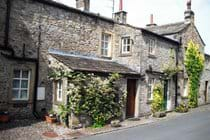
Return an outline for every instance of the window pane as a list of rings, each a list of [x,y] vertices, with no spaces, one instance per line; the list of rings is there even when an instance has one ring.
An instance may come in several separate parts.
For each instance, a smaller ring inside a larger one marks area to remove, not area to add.
[[[27,97],[27,90],[21,90],[20,98],[22,99],[26,99]]]
[[[58,96],[59,99],[63,98],[61,97],[62,95],[62,93],[60,89]]]
[[[130,46],[127,46],[127,51],[130,52]]]
[[[29,74],[29,71],[23,71],[22,74],[22,78],[28,78]]]
[[[20,78],[20,70],[14,70],[14,78]]]
[[[13,88],[19,88],[20,86],[20,80],[13,80]]]
[[[19,90],[13,90],[12,93],[12,98],[14,99],[17,98],[15,99],[19,98],[18,95]]]
[[[108,42],[105,42],[104,47],[106,50],[108,47]]]
[[[126,39],[123,39],[123,42],[125,46],[126,44]]]
[[[127,42],[127,44],[130,44],[130,39],[128,37]]]
[[[21,83],[21,88],[28,88],[28,80],[22,80]]]

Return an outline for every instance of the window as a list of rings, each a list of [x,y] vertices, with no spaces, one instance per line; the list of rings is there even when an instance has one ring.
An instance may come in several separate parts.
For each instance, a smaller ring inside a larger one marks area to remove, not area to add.
[[[57,101],[62,101],[62,88],[63,90],[62,84],[62,80],[59,80],[57,83],[57,92],[56,90],[57,96]]]
[[[14,75],[13,78],[12,93],[12,100],[28,100],[29,93],[30,77],[30,71],[26,70],[14,70],[13,75]]]
[[[154,39],[150,39],[148,43],[149,43],[149,54],[154,55],[155,54],[156,44],[155,40]]]
[[[155,79],[154,78],[150,78],[152,79],[149,79],[148,84],[148,99],[151,100],[153,99],[153,91]]]
[[[122,38],[122,54],[125,54],[130,53],[131,49],[131,41],[130,37],[126,37]]]
[[[101,55],[104,56],[108,57],[109,55],[109,51],[111,48],[111,35],[106,33],[102,33],[101,44]]]

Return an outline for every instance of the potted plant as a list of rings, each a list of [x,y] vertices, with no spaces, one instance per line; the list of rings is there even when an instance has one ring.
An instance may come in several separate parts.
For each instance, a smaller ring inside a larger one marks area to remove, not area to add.
[[[57,119],[56,118],[56,113],[52,110],[51,109],[45,117],[46,121],[46,122],[51,123],[55,123]]]
[[[9,121],[9,113],[6,111],[2,111],[4,112],[0,112],[0,122],[1,122],[5,123]]]

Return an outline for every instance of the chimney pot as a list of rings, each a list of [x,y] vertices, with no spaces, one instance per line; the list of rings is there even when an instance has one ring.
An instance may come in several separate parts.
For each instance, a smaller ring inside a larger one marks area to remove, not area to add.
[[[150,16],[150,23],[145,26],[149,27],[156,26],[158,25],[154,23],[154,17],[152,13]]]
[[[76,0],[76,8],[84,11],[89,11],[90,9],[90,0]]]

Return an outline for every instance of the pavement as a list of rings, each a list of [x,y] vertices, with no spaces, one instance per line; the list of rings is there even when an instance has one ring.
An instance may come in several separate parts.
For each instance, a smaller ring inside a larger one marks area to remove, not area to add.
[[[164,119],[158,121],[154,121],[145,125],[139,125],[125,129],[117,130],[119,131],[114,131],[107,133],[102,133],[97,135],[87,136],[78,139],[81,140],[210,140],[210,106],[208,105],[195,109],[188,113],[175,116]]]
[[[85,128],[76,130],[72,130],[56,124],[47,124],[45,121],[29,119],[21,120],[12,120],[8,123],[0,123],[0,140],[62,140],[69,140],[73,139],[86,140],[210,140],[210,105],[205,105],[189,111],[191,112],[182,114],[182,113],[171,112],[167,114],[167,117],[159,119],[151,117],[152,116],[140,118],[140,120],[126,120],[121,123],[122,126],[118,128],[114,128],[107,124],[105,127],[96,129],[94,128]]]

